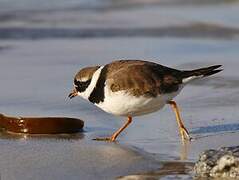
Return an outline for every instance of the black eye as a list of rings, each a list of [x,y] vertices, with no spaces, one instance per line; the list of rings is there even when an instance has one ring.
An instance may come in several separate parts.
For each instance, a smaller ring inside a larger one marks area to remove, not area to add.
[[[78,92],[82,92],[86,90],[86,89],[89,85],[91,81],[91,79],[88,80],[83,82],[81,81],[76,80],[78,79],[74,79],[74,81],[75,87]]]

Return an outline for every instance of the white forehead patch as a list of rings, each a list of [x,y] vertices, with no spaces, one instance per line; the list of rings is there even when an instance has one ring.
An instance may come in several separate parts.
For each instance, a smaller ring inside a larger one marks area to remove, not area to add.
[[[83,78],[77,79],[76,80],[81,82],[85,82],[89,80],[88,78],[84,77]],[[73,82],[74,87],[78,86]]]
[[[89,80],[90,79],[86,77],[82,77],[82,78],[76,80],[82,81],[80,82],[85,82]]]

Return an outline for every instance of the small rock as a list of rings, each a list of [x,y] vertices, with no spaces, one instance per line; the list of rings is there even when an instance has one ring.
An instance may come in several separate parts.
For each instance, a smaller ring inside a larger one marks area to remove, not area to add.
[[[230,178],[239,179],[239,146],[236,146],[232,147],[225,147],[221,148],[218,150],[207,150],[202,153],[199,158],[194,167],[195,177],[196,178],[204,178],[208,177],[217,178]]]

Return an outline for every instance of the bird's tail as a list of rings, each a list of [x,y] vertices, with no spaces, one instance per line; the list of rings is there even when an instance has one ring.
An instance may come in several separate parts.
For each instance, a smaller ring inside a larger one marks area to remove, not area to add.
[[[224,69],[217,69],[223,65],[213,65],[215,66],[211,66],[209,67],[203,68],[187,71],[182,71],[182,79],[183,83],[187,83],[192,80],[203,77],[209,76],[217,73],[223,70]]]

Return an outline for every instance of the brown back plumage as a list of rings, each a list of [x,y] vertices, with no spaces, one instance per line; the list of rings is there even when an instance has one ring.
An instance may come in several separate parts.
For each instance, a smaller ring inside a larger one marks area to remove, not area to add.
[[[115,61],[107,65],[107,79],[106,83],[114,93],[121,90],[128,90],[126,91],[135,96],[139,96],[143,95],[150,96],[156,96],[162,93],[169,93],[177,91],[179,89],[179,85],[182,83],[182,79],[180,75],[181,71],[163,66],[155,63],[151,62],[136,60],[125,60],[121,61]]]

